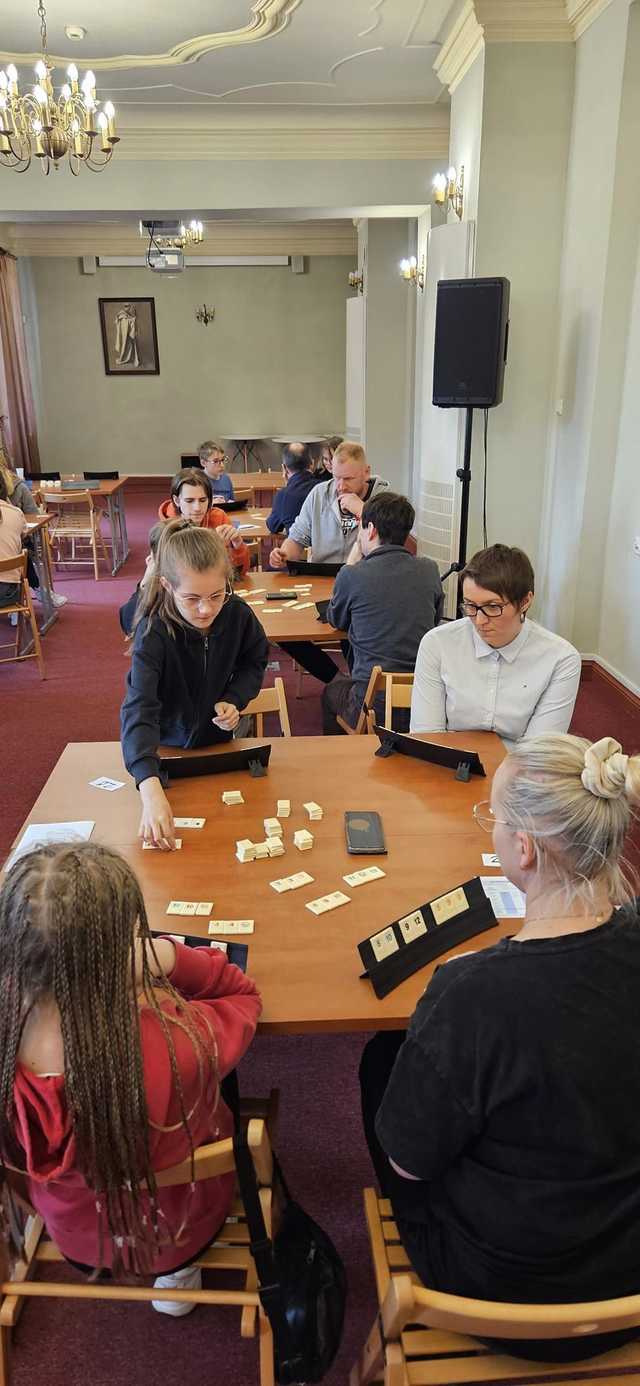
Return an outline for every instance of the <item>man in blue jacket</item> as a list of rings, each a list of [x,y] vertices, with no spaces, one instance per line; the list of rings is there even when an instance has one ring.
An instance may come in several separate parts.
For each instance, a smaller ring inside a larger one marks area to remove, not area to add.
[[[353,654],[351,676],[339,675],[326,685],[322,697],[324,734],[337,734],[341,731],[336,719],[338,714],[352,726],[356,724],[372,669],[376,665],[389,672],[413,672],[420,642],[424,634],[438,624],[442,612],[443,596],[438,566],[433,559],[416,557],[404,546],[415,519],[415,511],[408,499],[387,490],[378,492],[365,501],[360,517],[359,546],[362,556],[359,561],[345,565],[337,576],[325,619],[335,628],[347,631]]]
[[[288,534],[290,528],[296,519],[308,494],[321,479],[312,470],[312,460],[308,445],[295,442],[284,447],[282,457],[282,468],[286,483],[285,487],[275,493],[272,511],[266,520],[267,527],[273,535],[283,531]]]

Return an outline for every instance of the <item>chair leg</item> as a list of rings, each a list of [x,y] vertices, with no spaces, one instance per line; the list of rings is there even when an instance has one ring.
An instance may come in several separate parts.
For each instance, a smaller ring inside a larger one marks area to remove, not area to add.
[[[95,528],[92,528],[91,541],[91,546],[93,558],[94,572],[95,580],[98,581],[99,577],[97,547]]]
[[[275,1386],[274,1365],[274,1348],[272,1331],[269,1321],[261,1309],[259,1315],[259,1350],[260,1372],[260,1386]]]
[[[34,647],[41,680],[46,678],[44,663],[42,652],[40,636],[35,616],[31,595],[27,584],[25,584],[26,598],[29,610],[29,619],[34,643]]]
[[[11,1342],[11,1330],[7,1327],[0,1324],[0,1386],[10,1386],[10,1364]]]

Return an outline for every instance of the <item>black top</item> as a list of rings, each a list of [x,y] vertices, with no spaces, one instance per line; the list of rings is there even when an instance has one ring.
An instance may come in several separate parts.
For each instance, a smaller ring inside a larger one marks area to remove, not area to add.
[[[271,512],[266,519],[266,525],[270,532],[275,534],[283,530],[288,531],[301,510],[304,501],[309,493],[322,478],[313,473],[308,468],[300,472],[294,472],[289,476],[286,486],[275,493]]]
[[[379,664],[385,669],[397,672],[410,672],[414,670],[419,645],[423,635],[437,625],[442,611],[443,595],[438,566],[433,559],[415,557],[402,546],[386,544],[379,546],[356,564],[343,566],[336,580],[325,618],[336,628],[346,630],[353,650],[352,678],[364,691],[374,665]]]
[[[415,1219],[429,1225],[429,1256],[436,1288],[464,1295],[515,1302],[579,1302],[640,1292],[640,918],[631,909],[617,911],[608,922],[592,931],[551,940],[509,941],[441,965],[417,1006],[378,1114],[376,1130],[383,1148],[400,1167],[427,1182],[414,1185]]]
[[[121,736],[124,762],[137,784],[159,773],[158,745],[192,748],[230,739],[230,735],[212,724],[215,702],[227,701],[241,710],[261,689],[268,656],[268,644],[262,625],[240,597],[230,597],[205,637],[193,627],[178,625],[173,638],[160,618],[154,617],[147,633],[147,619],[139,621],[133,643],[132,662],[121,712]]]

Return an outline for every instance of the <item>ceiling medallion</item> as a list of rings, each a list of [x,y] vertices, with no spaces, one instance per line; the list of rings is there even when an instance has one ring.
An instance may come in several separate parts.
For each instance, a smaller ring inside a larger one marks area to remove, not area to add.
[[[20,95],[18,72],[13,62],[0,72],[0,165],[24,173],[34,158],[39,160],[42,171],[48,175],[52,167],[56,168],[67,158],[72,174],[77,175],[83,165],[94,171],[101,171],[111,160],[114,145],[120,140],[115,131],[115,109],[109,100],[98,110],[94,73],[88,70],[79,88],[77,67],[72,62],[67,69],[68,80],[56,98],[51,79],[54,66],[48,54],[45,5],[41,0],[36,9],[40,19],[42,55],[35,67],[37,81],[31,92]]]

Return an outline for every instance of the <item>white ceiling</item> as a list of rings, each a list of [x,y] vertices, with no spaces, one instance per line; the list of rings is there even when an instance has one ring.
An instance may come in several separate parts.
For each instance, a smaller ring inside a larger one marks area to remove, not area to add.
[[[99,97],[111,96],[118,107],[195,105],[215,107],[270,105],[409,105],[434,103],[444,95],[432,67],[438,49],[437,36],[453,0],[252,0],[182,0],[177,7],[164,0],[49,0],[47,11],[50,53],[83,69],[90,66],[97,72]],[[0,64],[13,59],[25,75],[40,47],[36,0],[3,0],[0,24]],[[63,31],[67,24],[82,24],[88,32],[84,42],[69,41]]]

